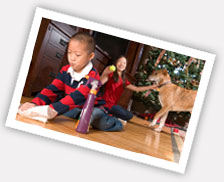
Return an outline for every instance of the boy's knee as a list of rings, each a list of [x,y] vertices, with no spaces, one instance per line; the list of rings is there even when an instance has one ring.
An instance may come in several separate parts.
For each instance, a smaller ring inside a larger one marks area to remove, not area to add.
[[[123,124],[119,121],[120,122],[116,122],[115,128],[114,126],[115,131],[119,131],[123,130]]]
[[[78,119],[78,117],[80,114],[82,109],[80,108],[75,108],[63,114],[66,116],[74,119]]]
[[[107,126],[101,130],[108,131],[119,131],[123,130],[123,124],[116,118],[112,118],[111,116],[111,120],[113,120],[109,125],[105,125]]]
[[[95,107],[94,106],[92,113],[93,116],[97,116],[100,115],[100,116],[104,114],[104,111],[102,109]]]
[[[119,131],[123,129],[123,125],[122,124],[117,118],[109,116],[101,110],[102,111],[96,110],[95,111],[95,116],[91,123],[91,124],[93,127],[93,128],[104,131]],[[96,115],[97,113],[97,117]]]

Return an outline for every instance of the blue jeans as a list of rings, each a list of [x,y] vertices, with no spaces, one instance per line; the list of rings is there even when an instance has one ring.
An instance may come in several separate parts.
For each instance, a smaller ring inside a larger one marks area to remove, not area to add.
[[[112,105],[112,108],[108,110],[108,113],[113,115],[114,116],[118,118],[121,118],[123,120],[130,120],[133,116],[132,112],[129,111],[125,109],[118,105],[114,105],[113,107]]]
[[[95,129],[101,130],[104,131],[119,131],[123,129],[123,125],[122,124],[117,118],[113,117],[110,116],[105,113],[102,109],[98,108],[95,107],[93,110],[90,122],[90,125]],[[66,116],[74,119],[78,119],[78,118],[80,114],[82,109],[78,108],[76,108],[69,111],[64,114]]]

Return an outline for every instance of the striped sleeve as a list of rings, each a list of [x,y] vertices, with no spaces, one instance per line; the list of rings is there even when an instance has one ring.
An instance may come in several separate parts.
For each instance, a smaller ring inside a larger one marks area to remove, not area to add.
[[[64,66],[57,75],[57,77],[52,81],[50,85],[49,85],[45,88],[39,93],[37,95],[31,102],[36,104],[37,105],[48,105],[55,101],[57,99],[58,95],[64,92],[65,88],[64,79],[64,75],[68,66]]]

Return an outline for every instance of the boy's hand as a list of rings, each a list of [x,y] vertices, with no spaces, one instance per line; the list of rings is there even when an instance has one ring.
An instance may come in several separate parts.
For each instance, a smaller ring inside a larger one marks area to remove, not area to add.
[[[36,106],[34,103],[26,102],[20,106],[19,109],[21,111],[23,111],[31,108]]]
[[[58,113],[57,111],[50,107],[48,107],[48,117],[46,118],[51,119],[52,119],[56,117]]]

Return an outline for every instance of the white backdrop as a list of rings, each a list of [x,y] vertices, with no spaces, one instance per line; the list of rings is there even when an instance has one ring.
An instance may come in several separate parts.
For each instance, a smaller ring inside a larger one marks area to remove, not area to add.
[[[222,171],[223,173],[222,165],[224,157],[223,142],[224,135],[222,131],[224,126],[222,117],[224,97],[223,95],[224,83],[223,71],[224,69],[224,55],[224,25],[223,20],[224,14],[222,1],[214,0],[205,2],[201,0],[195,1],[191,0],[185,1],[174,0],[166,1],[147,1],[139,0],[135,2],[114,0],[112,1],[94,0],[96,1],[86,0],[79,1],[71,0],[64,0],[63,2],[56,0],[51,2],[31,0],[15,1],[9,0],[0,5],[0,17],[1,23],[0,34],[1,66],[0,77],[1,84],[0,147],[0,179],[5,182],[12,181],[21,181],[25,182],[32,181],[53,181],[57,182],[66,181],[84,180],[101,181],[149,181],[153,180],[160,181],[189,181],[208,180],[219,181],[223,178]],[[216,58],[197,130],[190,155],[187,167],[184,175],[158,168],[142,164],[75,146],[8,128],[4,126],[11,100],[17,77],[31,25],[35,9],[37,6],[70,15],[94,21],[141,34],[186,46],[216,54]]]

